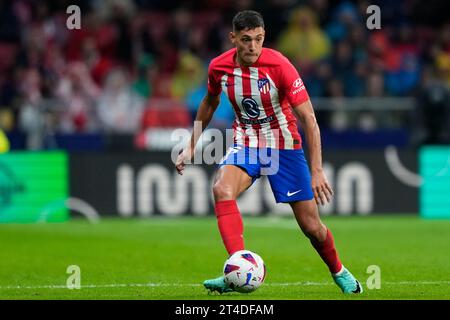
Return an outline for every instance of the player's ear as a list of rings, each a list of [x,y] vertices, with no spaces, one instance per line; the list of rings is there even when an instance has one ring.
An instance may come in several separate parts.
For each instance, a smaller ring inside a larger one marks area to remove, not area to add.
[[[230,40],[233,44],[234,45],[236,41],[236,34],[234,32],[230,32],[229,34],[229,38]]]

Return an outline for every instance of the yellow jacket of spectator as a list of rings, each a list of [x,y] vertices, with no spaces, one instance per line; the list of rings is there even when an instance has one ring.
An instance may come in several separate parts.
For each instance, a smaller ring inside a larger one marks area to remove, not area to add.
[[[309,63],[314,62],[323,58],[330,54],[331,47],[330,42],[325,32],[321,30],[314,12],[307,8],[301,7],[292,12],[289,24],[286,30],[283,30],[277,43],[277,49],[296,63]]]
[[[0,128],[0,154],[8,152],[10,147],[8,138],[6,136],[2,130]]]

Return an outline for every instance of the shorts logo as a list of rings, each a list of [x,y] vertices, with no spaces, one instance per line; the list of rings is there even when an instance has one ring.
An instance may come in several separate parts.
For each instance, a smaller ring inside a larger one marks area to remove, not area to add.
[[[270,90],[270,83],[268,79],[266,78],[261,78],[263,79],[259,79],[257,83],[258,84],[258,88],[261,93],[264,94],[268,93]]]
[[[245,112],[249,117],[254,119],[255,118],[259,117],[260,113],[260,110],[258,105],[254,99],[250,98],[244,98],[241,103],[242,107],[243,107]]]
[[[288,197],[290,197],[302,191],[302,189],[292,192],[288,191],[287,194]]]

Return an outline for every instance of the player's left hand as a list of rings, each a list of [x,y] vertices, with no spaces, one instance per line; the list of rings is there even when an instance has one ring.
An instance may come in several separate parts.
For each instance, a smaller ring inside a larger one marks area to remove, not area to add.
[[[312,174],[312,188],[314,195],[315,200],[318,205],[324,205],[329,202],[330,202],[332,197],[334,193],[332,188],[328,181],[328,180],[322,168],[321,170],[313,171]]]

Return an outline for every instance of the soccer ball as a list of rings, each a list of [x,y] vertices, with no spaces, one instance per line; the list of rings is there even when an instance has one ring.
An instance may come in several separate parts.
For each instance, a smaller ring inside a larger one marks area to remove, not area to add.
[[[225,261],[224,268],[224,278],[228,286],[238,292],[247,293],[254,291],[261,286],[264,281],[266,273],[266,269],[263,259],[257,254],[248,250],[242,250],[236,252]]]

